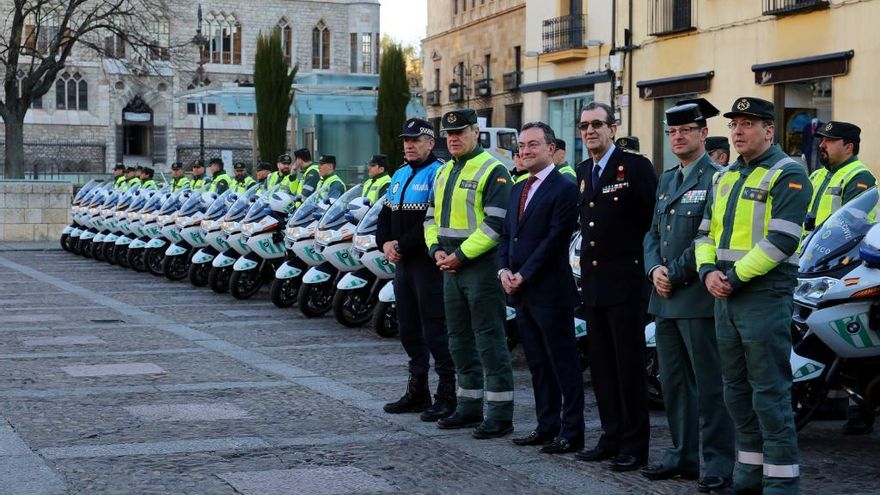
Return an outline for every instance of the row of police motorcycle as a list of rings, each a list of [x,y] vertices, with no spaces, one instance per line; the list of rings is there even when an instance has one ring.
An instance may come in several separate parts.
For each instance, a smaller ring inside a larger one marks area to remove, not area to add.
[[[229,291],[236,299],[250,298],[269,282],[271,300],[279,307],[297,306],[306,317],[317,317],[330,312],[345,326],[360,326],[372,321],[375,332],[386,338],[397,335],[393,287],[394,265],[387,261],[376,243],[375,233],[381,204],[369,205],[358,185],[334,199],[325,188],[304,199],[275,190],[260,193],[256,186],[243,193],[199,193],[187,188],[173,193],[168,189],[117,191],[109,183],[91,182],[78,190],[73,202],[73,223],[62,232],[61,246],[70,252],[175,280],[188,278],[194,286],[208,286],[217,293]],[[794,300],[791,364],[793,381],[792,402],[798,430],[814,418],[829,396],[841,393],[875,412],[880,401],[880,225],[877,221],[880,197],[873,187],[835,213],[804,242]],[[649,402],[655,406],[662,406],[653,322],[645,328]],[[582,307],[577,309],[574,327],[583,368],[588,367],[587,330]],[[579,280],[580,235],[573,236],[569,254],[574,277]],[[514,308],[507,308],[508,347],[517,344]]]

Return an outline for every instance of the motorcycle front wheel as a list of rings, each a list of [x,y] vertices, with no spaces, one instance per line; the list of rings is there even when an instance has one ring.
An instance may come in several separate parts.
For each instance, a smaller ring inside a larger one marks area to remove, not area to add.
[[[229,282],[229,289],[234,298],[241,300],[248,299],[258,292],[262,285],[260,275],[261,269],[258,267],[249,270],[241,271],[234,271],[231,276]]]
[[[208,284],[213,291],[217,293],[223,293],[228,292],[231,273],[233,269],[231,266],[225,267],[213,267],[213,265],[209,273]]]
[[[87,240],[80,240],[80,251],[82,255],[87,258],[92,258],[92,253],[91,248],[93,244],[92,240],[91,239]]]
[[[398,336],[399,332],[396,311],[396,304],[392,302],[385,302],[379,301],[373,311],[372,324],[375,333],[381,337],[386,338],[393,338]]]
[[[130,267],[139,272],[144,272],[146,269],[144,259],[144,249],[140,248],[136,249],[129,248],[127,256],[127,261]]]
[[[271,300],[276,307],[283,308],[289,307],[296,303],[301,281],[299,277],[284,279],[273,279],[270,286],[270,296]]]
[[[63,250],[70,252],[71,250],[68,242],[69,238],[69,234],[62,234],[60,238],[60,244]]]
[[[164,276],[163,266],[164,256],[164,251],[160,248],[146,248],[144,251],[144,264],[147,271],[156,276]]]
[[[333,279],[316,284],[305,284],[300,289],[297,299],[298,305],[303,315],[310,318],[315,317],[319,317],[325,314],[331,309],[335,290]]]
[[[198,287],[203,287],[207,285],[211,269],[214,267],[209,263],[191,263],[189,270],[189,279],[192,285]]]
[[[336,320],[343,325],[349,327],[359,327],[370,321],[374,305],[370,302],[370,287],[362,287],[362,288],[351,290],[337,290],[333,297],[332,306],[333,313]]]
[[[127,255],[128,249],[128,245],[114,245],[113,256],[115,263],[125,268],[129,268]]]
[[[91,256],[94,259],[100,261],[105,261],[104,254],[104,242],[95,242],[93,241],[90,246]]]
[[[659,363],[656,348],[647,348],[645,353],[646,359],[646,375],[649,407],[653,409],[663,409],[664,405],[661,385],[659,377]]]
[[[178,281],[184,279],[188,274],[190,261],[185,253],[177,256],[166,256],[163,262],[163,274],[169,279],[173,281]]]
[[[796,429],[798,431],[808,424],[815,414],[820,408],[825,401],[828,394],[828,388],[825,379],[825,372],[820,377],[809,380],[801,381],[792,383],[791,394],[792,407]]]

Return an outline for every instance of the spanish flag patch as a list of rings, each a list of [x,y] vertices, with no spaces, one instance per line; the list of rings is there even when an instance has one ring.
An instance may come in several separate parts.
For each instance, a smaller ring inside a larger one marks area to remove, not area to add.
[[[803,187],[803,185],[799,183],[793,182],[789,182],[788,185],[789,188],[795,190],[801,190]]]
[[[499,177],[496,179],[498,183],[507,183],[507,182],[506,178],[500,177]]]
[[[864,183],[857,183],[856,186],[857,188],[862,189],[867,189],[868,187],[868,185]]]

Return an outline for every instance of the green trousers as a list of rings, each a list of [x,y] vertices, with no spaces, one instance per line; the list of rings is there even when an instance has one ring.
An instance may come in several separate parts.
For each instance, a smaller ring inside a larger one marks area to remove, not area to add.
[[[702,433],[702,450],[708,476],[731,477],[735,459],[735,441],[733,424],[724,402],[719,353],[715,333],[715,321],[711,318],[682,318],[670,319],[657,317],[655,321],[657,349],[662,390],[673,446],[665,451],[662,462],[664,466],[695,474],[700,474],[700,437]]]
[[[725,401],[735,425],[739,463],[734,473],[734,482],[737,487],[763,488],[763,495],[798,494],[799,466],[799,454],[791,404],[791,390],[792,378],[790,364],[791,340],[790,333],[793,283],[768,281],[752,281],[725,300],[715,300],[716,333],[720,352]]]
[[[444,273],[444,297],[449,348],[456,369],[458,384],[458,413],[467,416],[483,415],[483,399],[487,400],[485,418],[503,421],[512,421],[513,405],[513,378],[510,354],[507,348],[504,323],[506,311],[503,291],[497,276],[497,266],[493,251],[467,263],[456,273]]]

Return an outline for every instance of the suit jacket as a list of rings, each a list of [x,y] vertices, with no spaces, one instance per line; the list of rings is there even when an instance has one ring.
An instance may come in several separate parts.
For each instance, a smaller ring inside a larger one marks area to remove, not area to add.
[[[594,190],[592,182],[593,159],[589,158],[578,165],[577,175],[580,192],[579,205],[582,240],[580,260],[581,268],[581,286],[585,305],[589,307],[599,307],[633,302],[644,303],[648,289],[643,266],[643,241],[652,219],[657,183],[657,178],[651,161],[639,154],[615,148],[599,178],[599,184]]]
[[[672,297],[668,299],[662,297],[652,289],[648,312],[657,316],[668,318],[694,318],[713,317],[714,300],[698,277],[694,254],[694,243],[716,172],[721,169],[705,154],[691,166],[696,167],[684,180],[680,187],[675,188],[675,176],[679,168],[670,169],[661,175],[657,192],[657,200],[651,227],[644,239],[645,268],[650,281],[650,270],[659,265],[666,266],[673,289]]]
[[[518,218],[520,197],[527,181],[522,181],[513,187],[499,242],[499,268],[509,268],[512,272],[522,274],[524,281],[519,290],[509,297],[513,306],[526,303],[550,307],[564,307],[573,308],[578,302],[576,287],[568,260],[568,247],[577,222],[577,187],[554,168],[534,193],[521,219]]]

